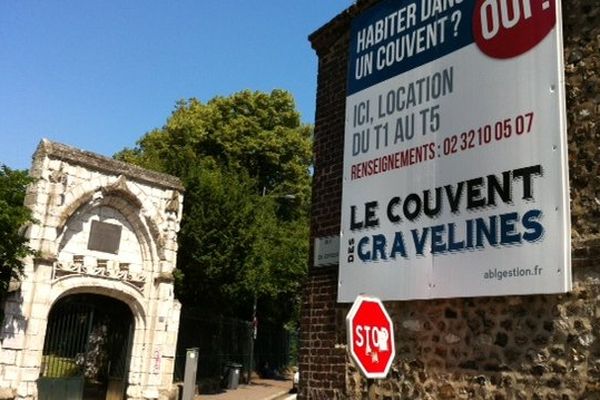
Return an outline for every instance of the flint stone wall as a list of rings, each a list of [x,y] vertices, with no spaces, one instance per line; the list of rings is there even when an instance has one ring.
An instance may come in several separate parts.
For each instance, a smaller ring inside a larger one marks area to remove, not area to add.
[[[350,304],[337,304],[337,266],[310,268],[304,294],[301,320],[300,383],[299,399],[562,399],[600,399],[600,32],[600,4],[594,0],[569,0],[562,2],[565,55],[572,232],[573,292],[560,295],[517,296],[396,302],[387,302],[386,306],[394,322],[397,355],[388,378],[380,381],[364,379],[347,355],[345,319]],[[309,37],[319,59],[316,120],[314,149],[315,161],[311,239],[339,234],[347,64],[350,20],[378,1],[360,0]]]

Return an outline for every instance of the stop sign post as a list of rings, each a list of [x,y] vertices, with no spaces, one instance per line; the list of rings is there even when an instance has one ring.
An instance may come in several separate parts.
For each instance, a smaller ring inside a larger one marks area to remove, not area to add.
[[[395,345],[392,321],[380,300],[376,298],[359,295],[352,306],[346,318],[348,346],[352,358],[366,378],[385,378],[387,374],[395,356]]]

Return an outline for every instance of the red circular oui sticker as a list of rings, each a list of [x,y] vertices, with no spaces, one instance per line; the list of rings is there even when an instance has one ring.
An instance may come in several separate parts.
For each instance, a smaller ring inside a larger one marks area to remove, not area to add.
[[[473,34],[478,47],[484,53],[493,58],[505,59],[515,57],[524,53],[533,48],[547,36],[556,24],[556,0],[476,0],[473,18]]]

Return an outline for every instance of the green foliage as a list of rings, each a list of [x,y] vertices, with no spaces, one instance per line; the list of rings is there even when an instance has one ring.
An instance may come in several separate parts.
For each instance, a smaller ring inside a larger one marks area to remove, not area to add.
[[[175,110],[163,128],[152,131],[142,138],[135,149],[126,149],[116,155],[119,159],[184,178],[189,175],[191,167],[200,163],[206,166],[225,167],[233,171],[242,171],[255,179],[258,192],[265,186],[268,194],[276,189],[280,193],[290,193],[308,195],[310,178],[308,172],[311,161],[311,127],[302,124],[292,96],[287,91],[275,90],[270,93],[243,91],[228,97],[216,97],[205,104],[196,99],[179,101]]]
[[[27,186],[32,180],[25,171],[12,170],[5,166],[0,166],[0,299],[6,296],[10,280],[20,278],[23,270],[23,258],[34,253],[28,246],[28,241],[24,235],[23,227],[32,221],[31,211],[23,205]]]
[[[162,128],[151,131],[138,141],[136,148],[123,150],[115,156],[119,159],[180,177],[186,188],[176,279],[177,296],[185,304],[248,319],[255,293],[259,301],[259,313],[264,309],[273,320],[285,321],[293,315],[301,282],[305,274],[308,255],[308,208],[310,195],[311,127],[301,124],[292,95],[280,89],[268,93],[243,91],[228,97],[217,97],[206,103],[193,99],[178,102],[175,110]]]

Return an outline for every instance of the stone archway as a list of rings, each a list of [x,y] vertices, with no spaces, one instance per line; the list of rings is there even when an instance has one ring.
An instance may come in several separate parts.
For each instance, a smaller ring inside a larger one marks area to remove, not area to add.
[[[76,361],[66,360],[87,352],[80,348],[75,352],[61,354],[51,343],[62,323],[74,326],[76,311],[57,313],[68,301],[88,299],[104,299],[117,310],[125,304],[131,323],[131,330],[128,334],[131,352],[126,374],[113,387],[118,395],[115,399],[125,398],[129,400],[156,399],[171,392],[180,305],[174,297],[172,272],[176,264],[177,234],[181,218],[183,186],[176,178],[149,171],[107,158],[44,140],[35,154],[31,174],[37,179],[28,192],[26,203],[32,210],[37,222],[28,229],[30,246],[38,252],[38,257],[27,260],[22,287],[5,304],[6,321],[0,332],[0,389],[12,389],[16,399],[31,400],[38,398],[38,381],[53,377],[48,367],[54,357],[78,367]],[[100,397],[110,399],[110,367],[102,365],[106,370],[100,385]],[[81,301],[83,309],[100,310],[102,302],[97,300]],[[62,321],[58,314],[70,316]],[[45,389],[41,387],[40,397],[44,396]],[[61,337],[72,335],[66,331]]]

